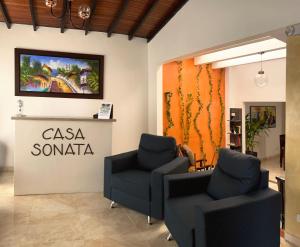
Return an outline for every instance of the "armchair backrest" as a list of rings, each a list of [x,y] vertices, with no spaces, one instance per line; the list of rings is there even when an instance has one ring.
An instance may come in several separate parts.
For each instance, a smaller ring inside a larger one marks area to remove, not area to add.
[[[142,134],[140,141],[138,152],[138,164],[139,168],[146,170],[151,171],[171,161],[176,158],[177,152],[176,140],[172,137],[168,137],[152,135],[148,134]]]
[[[228,149],[220,149],[219,154],[219,158],[216,167],[213,172],[212,176],[209,183],[207,192],[215,199],[221,199],[229,197],[241,195],[257,189],[265,185],[265,174],[261,175],[260,166],[260,160],[255,157],[250,155],[246,155],[239,152]]]

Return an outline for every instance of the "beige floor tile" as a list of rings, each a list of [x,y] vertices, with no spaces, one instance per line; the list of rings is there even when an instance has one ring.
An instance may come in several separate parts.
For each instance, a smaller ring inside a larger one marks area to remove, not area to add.
[[[154,220],[151,226],[147,224],[147,217],[134,211],[118,205],[115,209],[110,209],[110,201],[104,198],[102,194],[96,193],[60,194],[51,195],[13,196],[13,177],[12,173],[0,173],[0,247],[178,247],[175,241],[167,241],[167,229],[163,222]],[[269,161],[266,166],[272,167],[275,162]],[[283,241],[281,247],[292,247]]]
[[[8,224],[0,226],[0,247],[8,245],[9,246],[13,245],[17,246],[18,243],[25,243],[26,241],[27,230],[28,231],[27,225],[19,225],[11,224]]]
[[[79,225],[74,223],[73,221],[62,221],[58,223],[48,223],[32,224],[28,224],[27,227],[27,233],[25,237],[25,241],[28,243],[33,243],[37,242],[40,243],[47,244],[60,241],[70,241],[81,240],[82,238],[81,229]]]
[[[74,201],[74,197],[70,195],[38,195],[33,197],[33,202],[32,211],[39,212],[44,213],[42,212],[48,213],[46,212],[59,213],[75,213],[76,209]]]
[[[79,194],[74,194],[75,198],[75,204],[77,211],[84,211],[97,210],[101,210],[109,208],[110,205],[110,201],[104,198],[102,194],[98,193],[77,193]]]
[[[109,209],[111,208],[107,208],[96,212],[95,210],[83,212],[79,212],[80,218],[80,222],[84,236],[84,239],[89,240],[94,240],[104,238],[107,236],[117,236],[129,234],[131,232],[137,232],[138,230],[134,225],[129,219],[127,215],[125,210],[121,208]]]
[[[83,242],[83,246],[86,247],[103,247],[103,240],[99,240],[100,239],[96,240],[86,240]]]
[[[85,246],[84,241],[82,240],[76,240],[74,241],[58,241],[45,243],[39,242],[33,242],[27,243],[17,244],[18,246],[16,247],[81,247]]]
[[[269,179],[272,181],[276,183],[276,176],[285,176],[285,172],[282,167],[281,169],[280,167],[280,163],[279,156],[276,156],[274,157],[262,160],[261,164],[262,168],[269,170]]]
[[[134,238],[126,236],[124,236],[118,235],[120,236],[114,235],[116,236],[109,236],[104,239],[103,238],[102,247],[147,247],[151,246],[147,242],[142,240],[143,239],[136,239],[139,237]]]
[[[0,229],[2,226],[11,225],[25,225],[29,223],[30,217],[30,213],[16,213],[9,211],[4,212],[0,210]]]

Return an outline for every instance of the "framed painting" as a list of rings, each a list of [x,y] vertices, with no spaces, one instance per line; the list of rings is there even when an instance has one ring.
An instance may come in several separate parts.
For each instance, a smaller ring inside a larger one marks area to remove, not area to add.
[[[15,48],[15,96],[22,96],[52,97],[71,98],[103,99],[103,86],[104,56],[100,55],[81,54],[73,53],[58,52],[35,50],[21,49]]]
[[[250,110],[251,120],[259,121],[264,125],[269,128],[276,128],[276,106],[250,106]]]

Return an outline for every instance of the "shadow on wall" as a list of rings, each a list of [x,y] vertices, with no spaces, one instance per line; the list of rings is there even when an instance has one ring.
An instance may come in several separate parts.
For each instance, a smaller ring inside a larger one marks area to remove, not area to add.
[[[0,168],[5,166],[6,164],[7,151],[7,147],[6,144],[1,141],[0,142]]]

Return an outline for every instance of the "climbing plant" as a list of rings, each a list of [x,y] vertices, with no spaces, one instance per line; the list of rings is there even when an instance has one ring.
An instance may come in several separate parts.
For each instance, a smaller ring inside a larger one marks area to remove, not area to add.
[[[210,65],[206,65],[206,70],[208,75],[209,89],[209,102],[207,106],[208,118],[208,126],[210,141],[214,151],[213,156],[211,162],[211,164],[213,164],[217,150],[218,150],[217,145],[213,138],[212,125],[211,120],[212,122],[212,115],[211,111],[213,91],[213,85],[211,73],[209,69]]]
[[[182,85],[183,87],[183,78],[182,74],[183,66],[182,60],[177,62],[178,70],[178,79],[179,85],[178,90],[180,109],[180,124],[183,134],[183,143],[188,145],[189,139],[190,128],[192,120],[192,116],[191,107],[193,102],[193,98],[192,93],[188,93],[187,95],[186,102],[185,101],[185,96],[183,92]]]
[[[184,133],[184,143],[187,144],[189,143],[189,139],[190,135],[189,136],[192,119],[192,115],[191,108],[193,102],[193,98],[192,93],[188,93],[187,95],[186,110],[186,119],[185,128],[183,129]]]
[[[211,73],[209,69],[209,65],[206,65],[206,70],[208,75],[209,91],[209,101],[207,106],[208,118],[208,127],[210,139],[210,141],[214,149],[216,149],[216,145],[217,146],[213,138],[212,126],[211,125],[212,117],[211,110],[212,100],[213,86]]]
[[[218,91],[219,102],[221,110],[220,120],[219,125],[220,133],[219,140],[217,148],[219,149],[221,147],[224,133],[223,122],[224,121],[225,109],[223,99],[221,93],[221,80],[223,72],[223,68],[220,73],[220,77],[218,81],[218,88],[217,93]]]
[[[184,96],[182,88],[182,72],[183,68],[182,61],[177,61],[178,71],[178,80],[179,84],[178,91],[179,98],[180,110],[180,125],[182,130],[186,129],[185,128],[185,121],[184,123],[185,115],[185,109]]]
[[[167,122],[168,122],[164,132],[164,136],[167,136],[168,134],[169,129],[173,127],[174,127],[174,123],[171,115],[171,100],[173,93],[171,92],[166,92],[164,93],[166,105],[166,114]]]
[[[199,144],[200,154],[201,155],[200,159],[206,159],[206,155],[204,152],[204,143],[203,136],[198,126],[198,119],[203,109],[203,104],[201,100],[200,89],[200,75],[202,71],[202,65],[198,66],[198,69],[196,77],[196,101],[198,105],[197,111],[193,120],[194,128],[198,136],[200,145]]]

